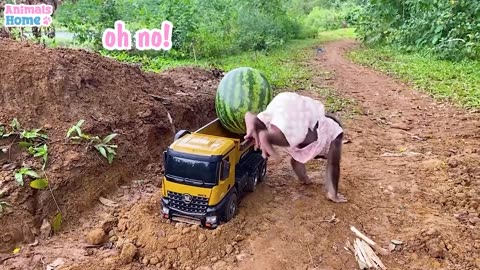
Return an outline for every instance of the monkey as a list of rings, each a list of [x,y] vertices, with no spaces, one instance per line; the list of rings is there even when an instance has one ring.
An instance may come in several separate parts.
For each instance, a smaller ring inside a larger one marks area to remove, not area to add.
[[[252,139],[255,144],[255,149],[261,149],[263,158],[271,157],[275,159],[279,157],[273,146],[285,147],[290,155],[291,166],[299,181],[306,185],[313,184],[307,173],[305,164],[312,159],[326,159],[326,177],[325,186],[327,199],[336,203],[342,203],[347,202],[347,198],[337,191],[340,177],[340,165],[344,132],[342,123],[333,114],[325,112],[323,104],[315,99],[290,92],[284,92],[275,96],[264,111],[257,113],[247,112],[244,117],[246,126],[246,134],[243,139]]]

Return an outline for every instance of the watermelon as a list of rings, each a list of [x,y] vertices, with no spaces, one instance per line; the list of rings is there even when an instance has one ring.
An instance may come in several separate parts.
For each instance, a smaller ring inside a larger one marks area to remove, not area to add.
[[[217,115],[222,125],[228,130],[233,133],[240,134],[245,134],[246,130],[244,117],[247,112],[258,113],[266,109],[267,105],[271,102],[273,95],[272,89],[265,77],[260,71],[249,67],[241,67],[229,71],[222,79],[217,89],[215,103],[215,107]]]

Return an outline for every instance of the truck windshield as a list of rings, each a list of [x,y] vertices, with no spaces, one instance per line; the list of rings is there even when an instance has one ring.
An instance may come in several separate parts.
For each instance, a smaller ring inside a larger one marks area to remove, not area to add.
[[[168,155],[165,170],[165,176],[175,181],[183,181],[201,184],[206,184],[215,185],[217,181],[217,168],[218,162],[211,162],[189,159]]]

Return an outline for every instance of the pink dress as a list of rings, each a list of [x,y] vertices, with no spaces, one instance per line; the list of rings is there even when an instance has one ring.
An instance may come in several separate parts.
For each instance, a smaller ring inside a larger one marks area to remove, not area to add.
[[[291,92],[282,92],[274,97],[265,110],[257,115],[258,119],[262,121],[270,131],[272,124],[283,132],[290,146],[286,150],[295,160],[301,163],[305,163],[311,160],[317,156],[326,156],[330,148],[330,144],[343,130],[335,121],[325,116],[325,110],[322,103],[314,99]],[[297,146],[302,143],[305,139],[309,129],[313,129],[318,122],[317,134],[318,140],[300,149]]]

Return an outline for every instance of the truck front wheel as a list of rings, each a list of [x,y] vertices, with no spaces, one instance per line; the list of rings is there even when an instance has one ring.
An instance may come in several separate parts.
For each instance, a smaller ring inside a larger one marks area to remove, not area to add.
[[[231,220],[234,217],[238,210],[238,203],[237,196],[236,192],[233,192],[229,199],[229,200],[224,211],[224,221],[227,222]]]

